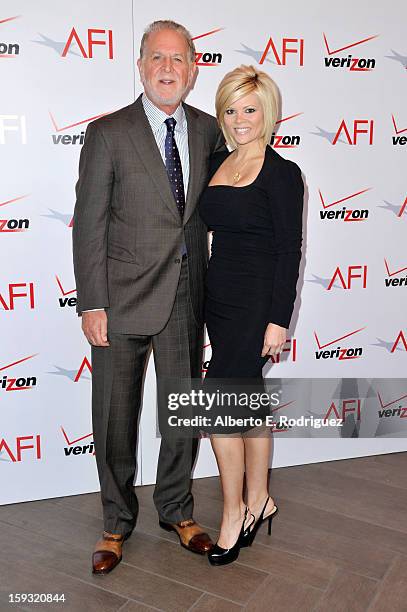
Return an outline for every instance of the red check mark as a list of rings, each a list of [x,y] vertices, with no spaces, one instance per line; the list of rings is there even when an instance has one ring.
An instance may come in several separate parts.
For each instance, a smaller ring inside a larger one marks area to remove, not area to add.
[[[80,121],[66,126],[60,127],[59,128],[51,112],[49,110],[49,114],[55,130],[56,132],[60,132],[89,122],[99,118],[107,115],[111,113],[112,112],[108,112],[97,115]]]
[[[11,203],[15,202],[24,198],[28,197],[28,194],[25,195],[21,196],[20,196],[16,198],[6,201],[2,202],[0,202],[0,207],[8,204]]]
[[[398,130],[395,119],[394,115],[392,113],[392,120],[395,132],[397,135],[407,131],[407,128],[405,128]]]
[[[21,363],[30,359],[38,355],[38,353],[29,356],[15,362],[13,362],[5,366],[0,367],[0,371],[6,370],[6,369]]]
[[[281,119],[277,121],[276,120],[276,124],[278,124],[291,119],[299,116],[305,113],[301,112],[300,112],[287,117]]]
[[[350,195],[333,202],[326,205],[322,194],[320,190],[318,190],[319,192],[321,202],[324,209],[328,208],[335,205],[339,204],[348,200],[364,193],[370,190],[372,188],[367,188],[363,190],[362,190]]]
[[[396,402],[400,401],[405,398],[407,398],[407,394],[400,397],[385,404],[383,402],[379,392],[377,392],[377,394],[380,404],[382,408],[385,408]]]
[[[66,296],[76,292],[76,288],[72,290],[66,291],[64,290],[61,282],[58,276],[55,277],[55,278],[63,296]]]
[[[373,39],[377,38],[379,35],[374,35],[356,42],[352,43],[340,48],[332,50],[329,47],[329,46],[325,33],[323,33],[326,48],[329,55],[332,55],[353,47],[364,43]]]
[[[320,344],[318,337],[315,331],[314,330],[314,335],[319,349],[322,349],[328,346],[337,342],[353,335],[365,329],[365,327],[358,329],[347,334],[343,336],[333,340],[325,344]]]
[[[68,445],[70,446],[76,443],[89,437],[93,436],[93,432],[90,433],[76,439],[70,441],[63,427],[61,425],[61,429],[63,433],[63,434]]]
[[[192,40],[196,40],[213,34],[223,30],[225,28],[218,28],[216,29],[215,29],[206,33],[192,37]]]
[[[394,276],[406,270],[407,270],[407,266],[403,268],[393,272],[390,272],[390,270],[386,259],[384,259],[386,269],[389,277]]]
[[[16,16],[8,18],[1,20],[0,19],[0,24],[2,24],[16,19],[20,17],[21,17],[21,15],[17,15],[19,16]]]

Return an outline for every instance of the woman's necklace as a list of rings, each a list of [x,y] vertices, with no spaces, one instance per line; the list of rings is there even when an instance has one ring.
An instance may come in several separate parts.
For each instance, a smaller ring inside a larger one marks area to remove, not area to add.
[[[233,182],[234,184],[238,182],[241,178],[241,173],[237,170],[232,176]],[[242,164],[246,165],[248,160],[247,160]]]
[[[234,174],[232,176],[233,183],[237,183],[241,178],[241,172],[240,174],[239,170],[236,170]],[[241,165],[240,163],[239,165]]]

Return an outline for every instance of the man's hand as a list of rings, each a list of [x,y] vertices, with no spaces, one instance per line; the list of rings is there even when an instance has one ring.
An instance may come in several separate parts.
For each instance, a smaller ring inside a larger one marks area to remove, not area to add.
[[[105,310],[99,310],[97,311],[86,311],[82,313],[82,329],[88,341],[91,345],[104,347],[109,345],[107,334],[107,316]]]
[[[263,358],[267,355],[276,355],[281,353],[283,349],[284,345],[286,341],[286,328],[280,326],[276,324],[269,323],[266,329],[264,339],[264,343],[261,355]]]

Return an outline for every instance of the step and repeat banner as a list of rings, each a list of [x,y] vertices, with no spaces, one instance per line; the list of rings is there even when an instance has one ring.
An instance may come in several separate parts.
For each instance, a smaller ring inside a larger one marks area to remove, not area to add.
[[[402,419],[407,417],[407,326],[406,322],[407,288],[407,187],[405,175],[407,140],[406,80],[407,76],[407,45],[400,25],[407,17],[405,2],[342,2],[339,8],[316,0],[305,3],[292,0],[278,6],[267,1],[253,0],[249,8],[234,2],[208,0],[203,7],[181,0],[172,8],[162,1],[149,6],[136,0],[68,2],[2,0],[0,11],[0,255],[0,504],[80,493],[98,490],[90,410],[91,376],[90,351],[75,313],[76,296],[71,253],[72,220],[79,155],[88,122],[130,104],[141,91],[136,64],[141,36],[147,23],[168,17],[187,26],[195,40],[199,75],[187,102],[213,114],[216,87],[225,73],[241,64],[252,64],[267,72],[277,83],[281,96],[281,113],[271,146],[301,167],[305,183],[304,248],[295,312],[283,354],[266,365],[265,375],[274,379],[327,379],[327,385],[294,387],[284,413],[343,417],[348,425],[341,433],[323,437],[311,433],[298,439],[289,427],[276,432],[273,465],[290,465],[331,459],[407,450]],[[137,484],[154,482],[159,443],[156,433],[155,381],[152,359],[147,371],[138,450]],[[202,441],[194,477],[217,474],[209,440]],[[204,371],[210,358],[210,345],[205,346]]]

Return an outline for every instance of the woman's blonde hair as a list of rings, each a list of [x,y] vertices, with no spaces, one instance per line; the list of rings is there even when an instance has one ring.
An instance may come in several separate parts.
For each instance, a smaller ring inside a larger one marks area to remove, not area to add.
[[[262,106],[264,119],[263,130],[261,136],[265,145],[270,142],[278,116],[279,106],[278,102],[279,98],[277,86],[271,78],[264,72],[257,70],[252,66],[241,65],[241,66],[226,74],[219,85],[216,94],[215,103],[217,119],[225,137],[227,144],[235,149],[237,144],[233,136],[227,129],[225,125],[224,118],[225,111],[241,98],[252,93],[256,93]]]

